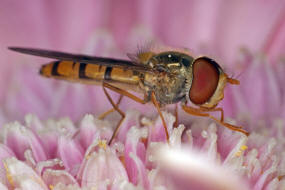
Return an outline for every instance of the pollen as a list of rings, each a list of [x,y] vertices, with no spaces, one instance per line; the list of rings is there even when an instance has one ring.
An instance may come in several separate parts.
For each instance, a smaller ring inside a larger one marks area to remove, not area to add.
[[[10,186],[14,187],[14,184],[12,176],[10,172],[6,163],[4,162],[3,161],[3,165],[6,171],[6,175],[8,182],[12,185]]]
[[[105,151],[107,147],[107,145],[106,140],[100,140],[98,145],[99,147],[104,149]]]
[[[238,151],[236,152],[235,156],[240,157],[244,151],[248,148],[246,145],[242,145]]]
[[[245,145],[242,145],[240,149],[243,151],[244,151],[249,148]]]

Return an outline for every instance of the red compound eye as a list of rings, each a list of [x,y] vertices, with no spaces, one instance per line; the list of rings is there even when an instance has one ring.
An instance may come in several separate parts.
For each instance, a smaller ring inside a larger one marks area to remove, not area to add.
[[[202,104],[206,102],[211,98],[215,91],[217,87],[219,80],[219,68],[218,64],[214,61],[206,57],[202,57],[195,60],[194,59],[193,68],[193,78],[191,88],[189,93],[189,97],[191,101],[195,104]]]

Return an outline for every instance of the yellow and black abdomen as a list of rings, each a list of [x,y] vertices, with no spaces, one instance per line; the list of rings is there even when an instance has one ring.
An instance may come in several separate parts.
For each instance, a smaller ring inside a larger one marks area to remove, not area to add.
[[[114,83],[123,83],[129,85],[137,85],[139,82],[139,74],[134,71],[130,70],[126,70],[121,68],[116,68],[105,66],[94,64],[83,63],[68,61],[56,61],[45,65],[43,65],[40,71],[40,74],[46,77],[51,77],[53,78],[66,80],[74,82],[80,82],[90,84],[100,84],[103,80],[107,82]]]

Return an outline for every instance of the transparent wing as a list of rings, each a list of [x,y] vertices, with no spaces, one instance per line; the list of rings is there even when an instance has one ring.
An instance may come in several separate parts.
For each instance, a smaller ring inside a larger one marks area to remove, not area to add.
[[[60,60],[72,61],[76,62],[80,62],[84,63],[102,65],[102,66],[117,67],[132,70],[136,70],[142,72],[155,72],[145,65],[134,63],[131,61],[118,59],[110,58],[97,57],[93,56],[77,54],[73,54],[55,51],[39,49],[31,48],[11,47],[7,48],[9,49],[20,53],[26,54],[43,57],[55,59]]]

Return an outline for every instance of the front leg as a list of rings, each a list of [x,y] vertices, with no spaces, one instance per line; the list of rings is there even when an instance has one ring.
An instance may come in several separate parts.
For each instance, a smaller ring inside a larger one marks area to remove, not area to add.
[[[224,112],[222,108],[220,107],[212,108],[208,108],[200,107],[200,110],[203,112],[213,112],[217,111],[221,112],[221,116],[220,121],[223,122],[224,120]]]
[[[221,125],[230,129],[234,131],[238,131],[242,133],[243,133],[248,136],[249,134],[250,133],[242,129],[242,127],[229,124],[230,123],[225,123],[222,119],[220,120],[207,113],[202,113],[205,112],[205,109],[201,108],[194,108],[190,106],[188,106],[184,104],[182,104],[182,108],[185,112],[190,114],[193,115],[197,116],[208,117],[212,119]],[[206,110],[209,111],[211,110]]]

